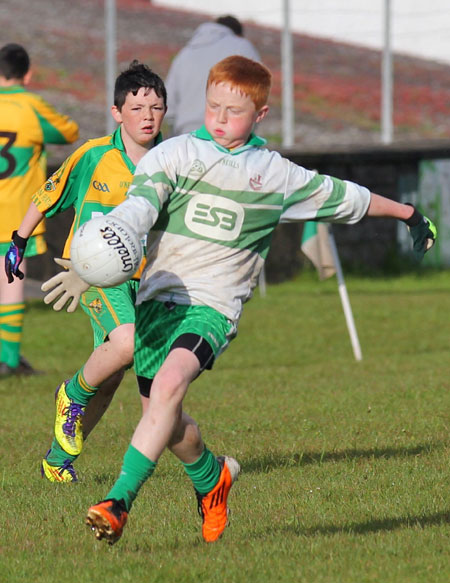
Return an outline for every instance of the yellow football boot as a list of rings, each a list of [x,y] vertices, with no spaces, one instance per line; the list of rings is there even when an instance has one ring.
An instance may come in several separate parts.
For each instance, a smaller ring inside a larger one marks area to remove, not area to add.
[[[69,381],[64,381],[58,388],[55,395],[56,409],[56,414],[54,430],[55,436],[61,448],[69,454],[77,456],[81,453],[83,443],[82,420],[86,407],[75,402],[66,395],[66,387]]]
[[[53,466],[48,463],[47,457],[50,452],[50,449],[41,463],[41,476],[46,478],[52,482],[76,482],[78,481],[76,473],[74,468],[70,460],[65,461],[62,466]]]

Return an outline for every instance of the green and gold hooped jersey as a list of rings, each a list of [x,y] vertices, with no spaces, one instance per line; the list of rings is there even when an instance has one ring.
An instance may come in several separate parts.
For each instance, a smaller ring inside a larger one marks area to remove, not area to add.
[[[24,89],[21,85],[11,87],[0,87],[0,242],[10,241],[11,232],[19,226],[30,204],[32,194],[46,180],[46,158],[44,146],[46,143],[59,144],[70,144],[78,138],[78,124],[68,117],[59,113],[41,97]],[[32,234],[41,234],[46,230],[43,221]]]
[[[40,211],[47,217],[51,217],[72,207],[75,211],[74,220],[63,251],[63,257],[70,258],[70,245],[75,231],[85,222],[96,216],[107,214],[119,204],[125,200],[126,193],[132,181],[135,166],[126,154],[121,137],[120,127],[112,135],[90,140],[75,151],[33,196],[33,200]],[[133,278],[139,278],[143,266]],[[159,135],[156,141],[161,141]]]

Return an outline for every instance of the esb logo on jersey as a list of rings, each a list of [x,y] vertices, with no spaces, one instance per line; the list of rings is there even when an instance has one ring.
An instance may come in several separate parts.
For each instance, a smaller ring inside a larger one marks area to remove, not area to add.
[[[231,241],[237,239],[241,231],[244,219],[244,210],[239,204],[232,200],[226,198],[213,195],[204,195],[200,194],[191,198],[186,210],[185,221],[186,226],[193,232],[199,235],[213,239],[225,241]]]

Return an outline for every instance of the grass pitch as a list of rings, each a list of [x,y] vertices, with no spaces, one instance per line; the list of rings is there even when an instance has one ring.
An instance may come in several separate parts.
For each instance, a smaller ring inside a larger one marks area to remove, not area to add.
[[[133,508],[122,539],[112,548],[95,540],[83,523],[87,507],[103,498],[119,472],[123,456],[141,411],[133,372],[129,371],[104,419],[89,438],[76,466],[81,481],[76,484],[52,484],[40,478],[39,463],[50,444],[54,412],[53,395],[58,382],[76,372],[91,350],[91,330],[84,313],[56,313],[39,301],[28,304],[23,351],[34,365],[47,371],[43,377],[0,380],[1,422],[0,426],[1,478],[0,581],[7,583],[76,581],[80,583],[171,582],[448,583],[450,570],[449,551],[449,353],[450,273],[442,272],[388,279],[348,278],[347,283],[364,361],[354,360],[335,281],[318,282],[313,273],[292,282],[268,287],[266,298],[256,296],[245,308],[238,336],[210,373],[203,374],[191,387],[184,406],[198,421],[208,446],[217,454],[234,455],[242,465],[242,473],[230,496],[231,522],[222,539],[212,546],[202,543],[194,493],[180,465],[168,454],[164,454],[153,477],[144,486]]]

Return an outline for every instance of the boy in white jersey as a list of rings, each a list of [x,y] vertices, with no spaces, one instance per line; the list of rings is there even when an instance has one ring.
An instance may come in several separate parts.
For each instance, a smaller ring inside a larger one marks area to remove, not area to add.
[[[235,334],[243,303],[250,298],[268,250],[273,229],[282,221],[327,220],[331,222],[355,223],[365,216],[392,217],[406,222],[413,238],[415,250],[420,257],[433,244],[436,234],[435,226],[413,207],[389,200],[353,183],[315,174],[266,149],[260,148],[265,142],[252,133],[253,127],[268,114],[267,100],[271,82],[270,72],[260,64],[240,56],[232,56],[218,63],[211,70],[207,84],[205,124],[199,131],[169,139],[145,155],[139,163],[127,199],[110,213],[131,223],[141,236],[149,232],[147,262],[141,281],[137,299],[135,365],[143,398],[148,400],[125,457],[120,476],[104,500],[88,509],[87,522],[98,539],[105,538],[111,545],[120,538],[131,506],[141,486],[151,475],[166,446],[181,460],[194,485],[203,522],[202,533],[205,541],[212,542],[219,538],[227,524],[227,496],[240,468],[236,460],[228,457],[216,457],[206,448],[197,425],[183,410],[183,399],[191,382],[205,369],[209,368]]]

